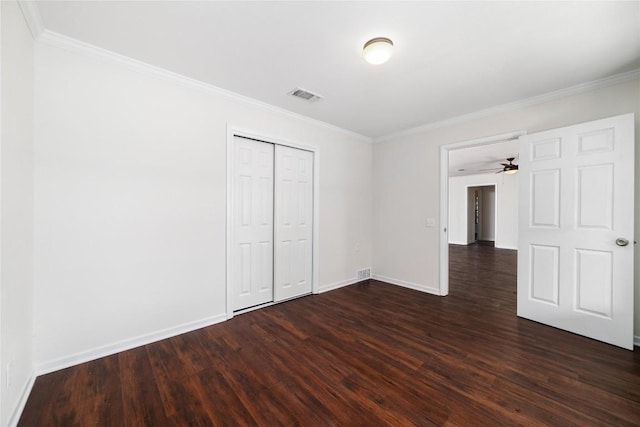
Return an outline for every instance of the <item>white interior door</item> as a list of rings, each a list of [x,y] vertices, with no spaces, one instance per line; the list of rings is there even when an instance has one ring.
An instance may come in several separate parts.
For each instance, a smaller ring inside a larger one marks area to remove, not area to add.
[[[276,302],[310,293],[312,289],[312,244],[313,226],[312,221],[313,215],[313,153],[311,152],[278,145],[276,149],[275,192],[275,282],[274,286]]]
[[[518,316],[529,319],[629,349],[633,349],[634,288],[633,284],[634,234],[634,117],[629,114],[520,137],[518,277]]]
[[[233,309],[238,310],[273,301],[273,207],[274,145],[239,137],[234,137],[234,143],[232,233],[232,269]]]

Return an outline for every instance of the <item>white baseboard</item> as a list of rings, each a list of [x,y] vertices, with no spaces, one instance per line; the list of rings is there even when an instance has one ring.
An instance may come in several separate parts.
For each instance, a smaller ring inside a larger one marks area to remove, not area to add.
[[[362,281],[364,280],[359,280],[355,278],[351,278],[353,279],[349,279],[342,281],[335,282],[330,284],[324,285],[319,286],[317,293],[318,294],[319,294],[337,289],[357,283]],[[364,279],[367,280],[369,279]]]
[[[182,334],[225,321],[228,319],[226,313],[187,323],[173,327],[143,335],[115,343],[102,346],[46,362],[36,365],[35,371],[37,375],[42,375],[103,357],[109,356],[124,351]]]
[[[634,346],[640,347],[640,336],[634,336]]]
[[[411,289],[420,291],[435,295],[440,296],[440,292],[439,288],[424,285],[392,278],[384,276],[374,274],[372,278],[380,281],[399,286],[405,287]]]
[[[35,382],[36,377],[33,373],[27,381],[24,386],[17,405],[14,409],[11,416],[9,420],[8,426],[11,427],[17,426],[18,423],[30,394]]]

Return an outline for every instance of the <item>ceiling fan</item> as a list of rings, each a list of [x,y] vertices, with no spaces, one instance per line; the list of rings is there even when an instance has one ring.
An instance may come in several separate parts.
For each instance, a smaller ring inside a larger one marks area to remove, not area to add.
[[[511,157],[506,159],[509,163],[500,163],[503,167],[503,169],[495,173],[499,173],[514,174],[518,172],[518,165],[513,164],[513,160],[515,160],[515,157]]]
[[[512,163],[515,159],[515,157],[511,157],[506,159],[509,163],[499,163],[503,166],[501,168],[481,169],[480,171],[493,171],[497,169],[500,169],[495,173],[500,173],[513,174],[517,173],[519,168],[518,165]]]

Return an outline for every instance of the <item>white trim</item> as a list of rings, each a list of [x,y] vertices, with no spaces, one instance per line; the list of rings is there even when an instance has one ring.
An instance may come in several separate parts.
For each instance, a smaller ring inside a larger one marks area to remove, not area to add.
[[[399,286],[423,292],[435,295],[440,296],[439,288],[420,284],[383,276],[374,274],[372,277],[372,279],[376,280],[390,284]]]
[[[509,246],[496,246],[494,241],[494,248],[498,249],[513,250],[517,250],[517,247]],[[452,241],[448,243],[450,244],[463,246],[467,246],[471,245],[471,243],[465,242],[456,241]]]
[[[226,315],[228,320],[234,316],[233,303],[233,295],[231,291],[231,284],[233,280],[231,255],[232,233],[231,227],[232,219],[233,193],[233,142],[234,136],[244,137],[273,144],[309,151],[313,153],[313,169],[314,173],[313,192],[313,202],[312,269],[312,294],[319,294],[319,267],[320,263],[319,246],[320,190],[319,186],[320,180],[320,152],[317,146],[295,143],[281,137],[258,132],[234,126],[227,123],[227,148],[226,201],[226,242],[225,246],[226,266],[225,278],[226,302]]]
[[[276,304],[276,303],[272,301],[265,303],[261,304],[244,309],[233,312],[232,313],[231,317],[227,316],[228,319],[236,315],[240,315],[246,313],[256,310],[272,306]]]
[[[233,236],[231,228],[232,221],[233,191],[233,181],[232,177],[233,167],[233,144],[234,132],[231,126],[227,123],[227,132],[226,155],[227,159],[226,170],[226,207],[225,230],[226,239],[225,242],[225,302],[226,315],[227,321],[233,317],[233,295],[230,289],[230,283],[232,283],[233,277],[232,273],[233,269],[231,263],[231,248],[233,240]]]
[[[19,420],[26,405],[29,396],[33,388],[36,378],[35,374],[32,374],[27,381],[24,386],[17,405],[14,409],[11,417],[9,420],[8,426],[17,426]]]
[[[470,140],[455,142],[448,144],[440,145],[440,225],[441,229],[439,251],[440,264],[439,269],[439,295],[446,296],[449,291],[449,262],[448,239],[448,222],[449,178],[448,174],[449,164],[449,151],[476,146],[488,145],[500,141],[516,138],[527,133],[526,131],[520,130],[492,136],[488,136]]]
[[[449,244],[457,245],[462,246],[469,246],[470,244],[469,242],[463,241],[450,241]]]
[[[268,307],[302,298],[312,295],[312,293],[304,293],[306,294],[299,295],[275,302],[273,301],[261,304],[244,309],[238,310],[232,313],[232,317],[250,312],[256,310]]]
[[[2,230],[2,209],[1,209],[3,197],[2,188],[2,153],[3,141],[2,134],[5,132],[0,132],[0,367],[4,366],[4,361],[2,358],[3,343],[2,334],[3,327],[2,326],[2,303],[5,297],[3,292],[2,269],[2,246],[1,242]],[[2,83],[4,77],[2,59],[2,10],[3,8],[1,3],[0,5],[0,129],[3,129],[2,125],[4,124],[2,119],[3,117],[2,105],[4,104],[3,100],[2,91],[3,84]],[[1,424],[4,414],[0,398],[0,422]],[[33,349],[33,338],[31,338],[32,346]],[[0,384],[0,389],[3,389],[2,384]],[[32,312],[32,319],[33,317],[33,310]],[[0,378],[2,378],[1,373]]]
[[[640,336],[634,336],[634,340],[633,342],[634,346],[639,347],[640,347]]]
[[[320,286],[316,293],[318,294],[327,292],[355,284],[369,280],[370,279],[362,279],[358,280],[357,278],[352,278],[346,280],[335,282],[328,284]]]
[[[128,339],[87,350],[68,356],[66,356],[36,365],[35,372],[38,376],[86,362],[108,356],[165,339],[169,338],[219,323],[224,322],[227,318],[225,314],[208,317],[197,321],[190,322]]]
[[[449,264],[448,235],[449,231],[448,227],[449,181],[448,171],[449,169],[449,149],[442,145],[440,148],[440,222],[439,267],[439,295],[444,296],[448,295],[449,287]]]
[[[118,63],[136,71],[140,71],[177,82],[185,86],[198,89],[207,92],[230,97],[236,100],[318,126],[342,133],[365,142],[376,143],[388,141],[396,138],[413,135],[431,130],[469,121],[550,101],[604,87],[640,78],[640,69],[631,70],[626,72],[580,84],[524,99],[453,117],[373,138],[315,119],[206,83],[159,67],[154,66],[67,36],[45,29],[35,1],[17,0],[33,37],[37,41],[80,54],[91,57]]]
[[[475,120],[497,114],[515,110],[585,92],[633,80],[640,78],[640,69],[635,69],[630,71],[580,84],[524,99],[453,117],[400,131],[379,137],[374,138],[372,142],[377,143],[389,141],[397,138],[409,136],[452,125]]]
[[[312,286],[312,294],[316,294],[319,293],[320,250],[320,183],[320,153],[319,149],[315,149],[313,159],[314,159],[313,168],[314,173],[313,196],[313,215],[312,254],[313,261],[312,268],[313,279]]]
[[[207,93],[226,97],[274,113],[280,114],[292,119],[341,133],[364,142],[372,142],[371,138],[337,126],[296,113],[207,83],[122,55],[45,29],[36,41],[40,42],[98,60],[116,63],[128,69],[172,81],[181,85]]]
[[[17,0],[19,6],[34,40],[38,39],[44,31],[44,26],[39,10],[35,1]]]

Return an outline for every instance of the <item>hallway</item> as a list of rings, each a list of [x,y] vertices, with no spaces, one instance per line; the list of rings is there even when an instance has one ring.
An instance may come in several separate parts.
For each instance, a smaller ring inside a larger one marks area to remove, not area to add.
[[[449,245],[449,295],[485,306],[501,309],[505,315],[512,317],[516,316],[516,303],[517,251],[513,250],[493,248],[492,242],[477,242],[468,246],[460,245]]]

